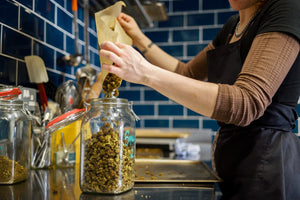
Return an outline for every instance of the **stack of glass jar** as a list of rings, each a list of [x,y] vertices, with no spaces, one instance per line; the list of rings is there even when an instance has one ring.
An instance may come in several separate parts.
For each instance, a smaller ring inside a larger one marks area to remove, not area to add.
[[[28,179],[29,161],[29,155],[31,123],[30,119],[23,108],[23,101],[16,98],[21,92],[19,88],[3,87],[0,90],[0,184],[11,184],[19,182]]]

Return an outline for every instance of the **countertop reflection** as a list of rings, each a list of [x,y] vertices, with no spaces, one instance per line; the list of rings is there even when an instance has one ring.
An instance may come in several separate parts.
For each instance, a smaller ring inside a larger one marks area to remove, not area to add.
[[[210,200],[214,199],[214,184],[182,184],[178,183],[176,184],[136,183],[133,189],[124,193],[116,195],[108,195],[90,194],[82,193],[79,186],[79,167],[77,166],[74,168],[68,168],[60,169],[58,168],[50,170],[30,170],[29,178],[25,181],[12,185],[0,185],[0,199],[11,200],[57,200],[66,199],[70,200],[74,199],[87,200],[99,200],[97,199],[106,200],[106,199],[113,200],[140,200],[138,199],[173,200],[182,199],[197,200],[201,199]]]

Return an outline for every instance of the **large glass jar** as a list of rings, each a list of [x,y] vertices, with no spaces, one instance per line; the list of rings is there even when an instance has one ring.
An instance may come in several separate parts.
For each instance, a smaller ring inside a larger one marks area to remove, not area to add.
[[[126,99],[116,98],[105,98],[101,99],[92,99],[89,111],[87,113],[82,120],[81,133],[81,148],[80,171],[80,187],[83,192],[88,192],[108,194],[118,194],[129,190],[134,186],[135,172],[135,121],[137,117],[132,110],[132,105]]]
[[[31,123],[30,119],[26,113],[23,108],[23,101],[19,100],[0,100],[0,184],[11,184],[22,181],[28,178],[29,162],[29,147],[31,127]]]

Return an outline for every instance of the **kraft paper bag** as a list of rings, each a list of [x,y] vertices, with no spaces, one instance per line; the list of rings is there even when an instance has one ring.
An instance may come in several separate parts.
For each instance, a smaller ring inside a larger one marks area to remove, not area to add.
[[[99,47],[102,42],[106,41],[117,42],[125,44],[132,45],[132,40],[126,33],[121,26],[117,20],[117,18],[120,14],[122,11],[122,6],[126,6],[126,4],[122,1],[118,1],[113,5],[103,10],[96,13],[95,14],[96,27],[97,31],[97,33]],[[101,67],[103,63],[112,64],[112,61],[109,60],[102,57],[100,57],[100,61]],[[106,76],[109,73],[105,70],[101,70],[102,74],[102,82],[104,81]]]

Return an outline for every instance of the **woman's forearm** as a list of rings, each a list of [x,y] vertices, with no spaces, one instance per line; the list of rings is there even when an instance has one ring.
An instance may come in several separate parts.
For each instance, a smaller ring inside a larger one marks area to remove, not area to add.
[[[166,96],[172,100],[190,109],[205,116],[210,117],[214,110],[218,93],[218,86],[217,84],[200,81],[196,80],[174,73],[155,67],[150,67],[151,71],[146,72],[147,79],[146,77],[144,84],[156,90],[162,94]]]

